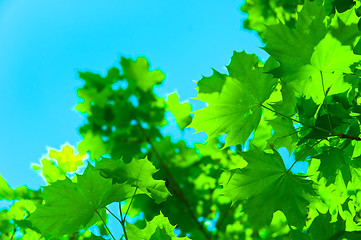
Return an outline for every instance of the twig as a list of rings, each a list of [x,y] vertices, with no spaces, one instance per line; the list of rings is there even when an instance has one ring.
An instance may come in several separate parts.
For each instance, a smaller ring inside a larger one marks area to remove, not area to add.
[[[274,143],[279,140],[283,138],[293,136],[291,135],[298,134],[298,133],[306,130],[308,129],[302,129],[300,130],[295,130],[295,132],[282,136],[279,137],[274,140]]]
[[[124,221],[128,213],[132,203],[135,197],[138,187],[136,187],[136,188],[133,195],[130,203],[128,207],[124,216]]]
[[[292,118],[287,116],[272,109],[262,104],[261,107],[262,107],[279,115],[283,117],[291,120],[292,121],[299,123],[304,126],[312,128],[328,133],[329,133],[331,132],[327,130],[319,127],[308,124]]]
[[[340,133],[336,135],[338,136],[336,137],[350,139],[352,140],[361,141],[361,137],[357,137],[348,135],[341,133]]]
[[[324,103],[326,110],[329,124],[331,132],[332,135],[333,133],[333,129],[330,116],[327,103],[326,99],[327,95],[326,91],[325,90],[324,84],[323,75],[322,71],[320,71],[321,78],[323,91],[325,99],[324,97]]]
[[[115,218],[121,223],[122,221],[113,213],[106,207],[104,208]]]
[[[115,238],[106,224],[105,220],[103,219],[100,213],[96,210],[95,212],[96,212],[102,221],[104,226],[107,230],[113,239],[113,240],[117,240]]]
[[[123,219],[123,216],[121,206],[121,202],[119,202],[119,207],[120,217],[122,221],[121,220],[121,224],[122,226],[125,239],[128,240],[128,238],[125,226],[125,216]]]

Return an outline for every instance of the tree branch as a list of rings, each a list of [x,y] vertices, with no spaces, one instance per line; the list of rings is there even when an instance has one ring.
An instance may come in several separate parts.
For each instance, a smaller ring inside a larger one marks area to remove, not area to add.
[[[150,139],[147,135],[145,131],[138,121],[138,126],[140,130],[143,135],[147,140],[148,144],[149,143],[154,154],[159,161],[169,180],[172,185],[173,185],[175,193],[185,205],[187,210],[191,217],[195,222],[198,228],[202,233],[205,237],[206,239],[211,240],[210,236],[208,234],[204,228],[199,222],[197,217],[194,213],[193,209],[189,202],[186,198],[181,188],[174,178],[172,174],[168,168]]]
[[[226,218],[230,213],[233,206],[232,207],[232,203],[228,208],[224,214],[219,220],[218,222],[217,220],[216,227],[216,233],[214,237],[215,240],[217,240],[221,226],[222,226],[224,221]]]
[[[262,104],[261,107],[262,107],[277,114],[294,122],[300,123],[301,125],[312,128],[328,133],[329,133],[331,132],[327,130],[319,127],[308,124],[292,118],[287,116],[272,109]]]
[[[340,138],[344,138],[358,141],[361,141],[361,137],[357,137],[348,135],[342,133],[338,133],[336,136]]]

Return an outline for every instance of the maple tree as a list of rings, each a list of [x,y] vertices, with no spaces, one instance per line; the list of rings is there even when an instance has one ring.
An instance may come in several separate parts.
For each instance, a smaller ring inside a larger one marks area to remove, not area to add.
[[[112,67],[104,77],[90,72],[79,72],[79,77],[84,80],[84,86],[77,91],[81,101],[75,108],[88,119],[79,131],[83,139],[76,148],[67,144],[59,150],[53,149],[33,168],[41,173],[49,185],[39,190],[32,190],[24,186],[13,189],[0,176],[0,198],[12,202],[11,207],[0,209],[0,238],[5,240],[14,239],[116,239],[115,232],[120,233],[121,239],[131,240],[136,239],[208,239],[359,239],[361,235],[361,146],[360,70],[361,1],[319,0],[310,1],[262,0],[247,0],[242,9],[250,15],[244,27],[256,30],[266,44],[264,48],[271,56],[264,64],[257,56],[235,51],[225,74],[214,70],[213,74],[198,81],[198,99],[207,103],[205,108],[195,111],[193,120],[189,103],[180,103],[177,94],[170,95],[167,100],[154,94],[153,87],[163,82],[164,74],[159,70],[150,70],[148,62],[143,56],[135,60],[122,58],[120,62],[121,68]],[[208,134],[207,142],[190,145],[183,140],[177,141],[162,135],[161,129],[168,124],[164,114],[171,111],[182,133],[187,126]],[[295,171],[295,166],[302,161],[309,164],[306,173]],[[107,223],[109,217],[119,221],[119,228],[110,228]],[[293,157],[293,163],[286,168],[285,155]],[[115,203],[118,207],[118,212],[108,206]],[[286,149],[286,154],[280,155],[280,149]],[[79,175],[79,167],[85,170]]]

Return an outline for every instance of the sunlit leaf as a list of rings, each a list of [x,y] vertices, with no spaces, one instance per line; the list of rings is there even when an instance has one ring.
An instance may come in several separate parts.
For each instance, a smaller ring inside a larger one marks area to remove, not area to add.
[[[186,102],[182,103],[179,103],[179,99],[177,93],[172,93],[174,94],[169,95],[166,104],[167,104],[167,108],[166,109],[170,111],[174,116],[178,125],[182,130],[187,126],[189,125],[192,119],[190,115],[191,109],[192,108],[190,104]]]
[[[62,146],[60,151],[59,151],[52,149],[49,152],[49,157],[55,159],[56,159],[59,168],[65,171],[66,172],[71,172],[76,171],[78,167],[83,165],[83,161],[86,156],[85,154],[76,154],[75,151],[74,147],[68,144],[66,144]]]
[[[122,58],[121,59],[120,65],[121,64],[123,68],[123,76],[127,79],[132,80],[136,82],[138,87],[144,91],[148,91],[152,89],[155,84],[157,84],[161,83],[164,79],[164,74],[159,70],[157,70],[149,71],[149,64],[147,60],[143,57],[139,57],[134,61],[130,59]]]
[[[2,176],[0,174],[0,200],[6,199],[7,200],[13,200],[14,198],[14,191],[8,184]]]
[[[190,238],[184,237],[176,237],[176,236],[173,231],[175,227],[171,225],[168,219],[161,214],[152,219],[151,221],[147,223],[146,227],[144,229],[140,229],[136,227],[133,225],[127,225],[127,230],[129,239],[150,240],[166,240],[170,239],[173,240],[182,239],[186,240]]]
[[[41,231],[44,236],[51,236],[55,237],[73,233],[87,226],[96,215],[97,218],[96,212],[113,202],[122,201],[132,196],[135,188],[125,183],[121,184],[112,184],[110,180],[103,178],[96,169],[89,164],[83,175],[77,176],[77,183],[73,183],[70,179],[66,178],[65,180],[58,181],[51,185],[44,188],[43,193],[44,204],[38,207],[35,212],[30,215],[29,220]]]
[[[239,53],[235,52],[228,68],[229,74],[224,83],[220,93],[216,92],[209,94],[203,94],[200,92],[197,98],[207,102],[208,106],[203,109],[195,111],[195,115],[190,127],[195,128],[198,132],[202,131],[207,133],[209,139],[216,137],[225,133],[228,134],[226,138],[225,147],[233,145],[244,144],[251,133],[258,126],[262,113],[262,104],[270,95],[276,82],[270,75],[265,73],[263,68],[258,67],[259,59],[253,55],[248,55],[244,52]],[[269,60],[266,64],[265,69],[272,68],[273,62]]]
[[[157,171],[153,165],[147,158],[141,159],[133,159],[130,163],[126,164],[121,158],[117,160],[104,158],[102,160],[96,163],[96,167],[105,177],[113,179],[113,182],[117,183],[121,183],[126,182],[132,186],[137,188],[142,191],[146,192],[148,194],[158,203],[165,201],[170,194],[165,185],[165,181],[161,180],[155,180],[153,176]]]

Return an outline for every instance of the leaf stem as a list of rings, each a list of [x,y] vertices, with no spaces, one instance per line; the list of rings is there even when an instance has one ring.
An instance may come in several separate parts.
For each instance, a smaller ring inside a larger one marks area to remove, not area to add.
[[[13,240],[15,236],[17,229],[15,222],[14,223],[14,227],[10,240]],[[15,221],[15,220],[14,219],[14,221]]]
[[[334,135],[340,138],[344,138],[352,140],[361,141],[361,137],[356,137],[348,135],[342,133],[338,133],[340,134]]]
[[[113,213],[106,207],[104,208],[115,218],[121,223],[122,221]]]
[[[292,118],[287,116],[272,109],[262,104],[261,103],[261,107],[262,107],[281,116],[295,122],[299,123],[304,126],[312,128],[328,133],[329,133],[331,132],[327,130],[319,127],[308,124]]]
[[[136,194],[138,187],[136,187],[133,195],[130,203],[128,207],[124,216],[124,221],[128,213],[131,206],[131,204],[132,204]]]
[[[121,202],[118,202],[119,209],[121,221],[123,222],[123,218],[121,209],[122,207],[121,206]]]
[[[300,130],[295,130],[295,132],[285,135],[279,137],[274,140],[274,142],[275,142],[283,138],[291,136],[295,134],[299,134],[298,133],[306,130],[308,129],[302,129]]]
[[[147,140],[147,141],[150,145],[153,153],[160,163],[174,189],[175,193],[185,205],[187,210],[189,214],[196,224],[196,225],[205,237],[206,239],[211,240],[211,238],[206,231],[203,226],[198,220],[198,219],[194,213],[194,212],[191,205],[187,199],[186,198],[181,188],[174,178],[172,174],[165,163],[150,139],[147,135],[145,131],[139,122],[138,121],[138,126],[140,130],[143,135]]]
[[[104,226],[107,230],[113,239],[113,240],[117,240],[115,238],[106,224],[105,220],[103,219],[100,213],[96,210],[95,211],[102,221]]]
[[[125,239],[128,240],[128,238],[125,225],[125,216],[123,219],[123,216],[121,206],[121,202],[119,202],[119,207],[120,217],[122,221],[121,222],[122,227]]]
[[[286,174],[289,173],[294,166],[301,158],[303,156],[307,153],[322,141],[326,139],[328,137],[323,137],[325,138],[320,139],[313,144],[312,146],[299,156],[299,158],[295,160],[293,164],[291,166],[286,172]]]
[[[124,236],[126,240],[128,240],[128,237],[126,231],[125,224],[125,220],[132,203],[136,194],[138,187],[136,187],[130,203],[128,207],[124,216],[124,218],[122,212],[121,202],[119,202],[119,209],[120,215],[120,219],[116,216],[109,210],[106,208],[120,223],[122,227],[124,235],[123,234],[122,239]]]
[[[323,74],[321,70],[320,72],[321,78],[323,91],[324,95],[324,102],[323,102],[325,106],[327,114],[329,124],[331,132],[331,134],[335,133],[333,131],[333,129],[331,121],[330,114],[328,108],[327,102],[326,100],[327,94],[325,90],[324,83]]]

